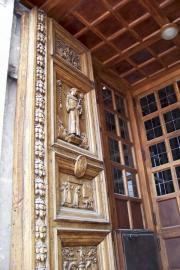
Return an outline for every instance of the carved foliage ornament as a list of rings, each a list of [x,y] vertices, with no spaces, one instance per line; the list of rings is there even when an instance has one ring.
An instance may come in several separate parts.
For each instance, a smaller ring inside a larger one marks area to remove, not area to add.
[[[58,54],[66,61],[74,67],[80,70],[81,70],[80,55],[73,49],[69,46],[66,44],[61,40],[56,37],[56,50],[57,54]]]
[[[34,132],[35,132],[34,155],[34,159],[35,161],[34,166],[35,180],[34,178],[35,192],[35,250],[36,254],[35,267],[36,270],[47,270],[47,223],[46,194],[47,179],[46,178],[45,153],[45,109],[46,87],[46,83],[45,79],[46,75],[46,31],[47,33],[46,24],[46,16],[40,9],[37,13],[37,23],[36,46],[36,71],[35,94],[35,120],[34,118],[35,123]]]
[[[76,270],[98,270],[97,253],[97,247],[95,246],[82,246],[78,247],[65,247],[62,249],[63,265],[63,270],[71,270],[69,269]]]

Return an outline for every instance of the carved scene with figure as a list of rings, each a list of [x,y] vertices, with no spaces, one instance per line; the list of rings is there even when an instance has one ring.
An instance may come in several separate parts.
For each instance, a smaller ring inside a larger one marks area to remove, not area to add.
[[[94,210],[94,203],[93,186],[93,182],[92,180],[88,181],[83,179],[80,180],[73,176],[68,176],[60,173],[60,177],[63,178],[60,185],[60,205],[66,207],[72,208],[76,208],[90,210]]]

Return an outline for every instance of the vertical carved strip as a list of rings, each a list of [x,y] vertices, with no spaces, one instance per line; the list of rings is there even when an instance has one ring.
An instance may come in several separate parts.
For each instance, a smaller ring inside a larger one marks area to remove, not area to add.
[[[36,72],[35,103],[35,154],[35,162],[34,166],[35,172],[35,180],[34,178],[35,186],[35,252],[36,250],[35,268],[37,270],[47,270],[47,213],[46,206],[47,192],[46,188],[47,184],[45,160],[45,109],[46,87],[46,41],[47,28],[46,25],[46,15],[41,11],[37,11],[37,22],[36,45]]]

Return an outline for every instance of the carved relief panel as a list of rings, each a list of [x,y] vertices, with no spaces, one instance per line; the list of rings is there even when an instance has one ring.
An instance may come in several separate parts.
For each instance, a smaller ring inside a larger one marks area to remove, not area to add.
[[[79,180],[78,182],[76,178],[69,176],[67,180],[61,181],[60,192],[61,190],[61,198],[60,202],[61,206],[65,206],[66,207],[84,209],[88,210],[92,210],[95,208],[94,207],[93,184],[91,182]],[[62,179],[68,176],[60,174],[60,178]]]
[[[74,68],[76,72],[80,72],[82,76],[83,74],[88,77],[91,78],[92,75],[89,68],[87,64],[90,58],[90,55],[88,50],[84,45],[79,43],[75,38],[72,42],[72,40],[69,34],[70,33],[65,32],[63,28],[55,23],[54,22],[53,35],[54,41],[52,51],[53,49],[53,53],[57,59],[61,62],[62,66],[70,67]]]
[[[106,195],[106,189],[103,183],[103,170],[102,163],[96,160],[84,155],[79,155],[79,153],[69,148],[69,151],[65,150],[68,157],[64,156],[64,152],[56,153],[54,157],[56,165],[56,179],[55,177],[56,185],[56,192],[55,196],[56,202],[56,207],[55,218],[59,220],[74,220],[79,221],[83,218],[83,221],[95,221],[108,223],[107,203],[104,199]]]
[[[112,241],[111,236],[107,231],[96,232],[95,230],[91,231],[85,230],[78,230],[73,232],[69,232],[64,228],[61,230],[55,229],[54,232],[57,243],[57,249],[56,253],[58,260],[55,265],[55,269],[64,270],[108,270],[114,270],[114,261],[112,256],[111,256],[113,248],[111,242]]]
[[[85,269],[94,270],[98,270],[97,251],[97,247],[95,246],[90,246],[82,247],[84,246],[81,246],[77,247],[63,247],[62,251],[63,261],[63,270],[76,269],[81,270]]]

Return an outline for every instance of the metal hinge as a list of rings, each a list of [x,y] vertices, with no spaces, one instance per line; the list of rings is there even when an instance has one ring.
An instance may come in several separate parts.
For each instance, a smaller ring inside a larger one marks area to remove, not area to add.
[[[157,245],[160,252],[161,249],[160,240],[158,236],[157,238]]]
[[[144,162],[146,160],[146,156],[145,151],[144,149],[141,149],[142,155]]]
[[[157,225],[157,222],[155,213],[153,211],[152,215],[153,217],[153,221],[154,225]]]
[[[136,106],[136,101],[134,97],[133,99],[133,104],[135,108]]]

